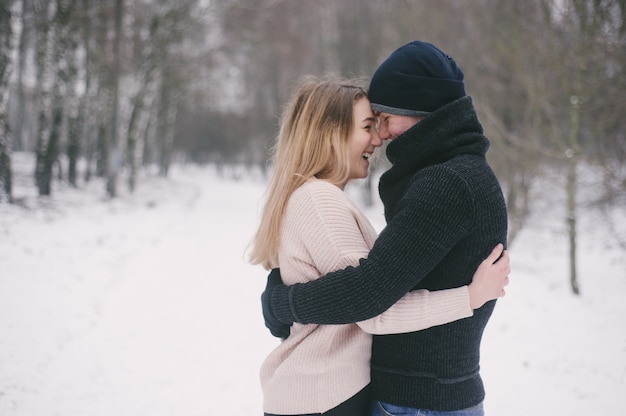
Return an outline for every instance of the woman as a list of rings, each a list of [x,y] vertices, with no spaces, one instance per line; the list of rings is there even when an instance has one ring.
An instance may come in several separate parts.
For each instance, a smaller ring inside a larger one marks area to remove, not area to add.
[[[349,180],[367,177],[371,155],[382,143],[376,130],[376,120],[365,90],[353,84],[340,81],[305,79],[295,93],[284,113],[275,150],[273,172],[267,191],[267,198],[251,254],[251,264],[261,264],[268,269],[280,267],[283,280],[287,285],[314,279],[331,271],[358,264],[359,259],[366,257],[377,236],[369,221],[347,197],[343,190]],[[368,384],[372,334],[411,332],[471,316],[474,310],[487,301],[503,295],[509,271],[492,265],[503,250],[500,244],[476,271],[473,282],[469,286],[437,292],[419,291],[410,292],[383,314],[369,320],[349,325],[293,325],[290,335],[266,358],[261,370],[265,415],[304,415],[317,414],[351,416],[367,414],[369,403]]]

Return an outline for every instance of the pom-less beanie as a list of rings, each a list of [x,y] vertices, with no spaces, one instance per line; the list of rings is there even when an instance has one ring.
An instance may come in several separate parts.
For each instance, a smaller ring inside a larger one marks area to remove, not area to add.
[[[421,41],[413,41],[397,49],[381,64],[372,77],[369,89],[369,95],[372,106],[376,111],[399,115],[416,116],[424,115],[433,112],[442,106],[466,95],[463,81],[464,75],[462,70],[456,63],[453,58],[432,44]]]

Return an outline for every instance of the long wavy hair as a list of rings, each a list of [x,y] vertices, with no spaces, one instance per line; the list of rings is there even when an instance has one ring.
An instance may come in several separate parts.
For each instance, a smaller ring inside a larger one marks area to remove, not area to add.
[[[262,211],[260,225],[253,240],[249,261],[253,264],[260,264],[267,269],[278,267],[278,253],[281,226],[290,196],[298,187],[311,178],[323,179],[338,186],[347,183],[349,172],[348,146],[353,127],[353,110],[355,102],[363,98],[368,98],[366,91],[358,80],[341,80],[325,78],[306,77],[301,79],[295,92],[284,110],[276,143],[272,150],[273,156],[272,174],[265,195],[265,204]]]

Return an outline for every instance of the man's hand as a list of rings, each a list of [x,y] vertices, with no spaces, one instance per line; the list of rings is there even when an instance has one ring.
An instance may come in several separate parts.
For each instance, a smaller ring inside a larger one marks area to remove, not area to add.
[[[273,336],[285,339],[290,335],[290,326],[276,319],[272,313],[271,298],[272,292],[275,287],[283,284],[280,275],[280,269],[276,268],[271,270],[270,275],[269,273],[265,290],[261,296],[262,310],[265,322],[265,325],[270,331]]]

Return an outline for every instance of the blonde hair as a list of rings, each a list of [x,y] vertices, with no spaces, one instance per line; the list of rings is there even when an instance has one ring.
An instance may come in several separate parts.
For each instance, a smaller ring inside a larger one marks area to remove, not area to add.
[[[363,98],[368,98],[366,91],[354,81],[345,81],[307,77],[300,80],[299,86],[284,110],[276,143],[273,149],[273,171],[265,194],[266,200],[261,216],[260,225],[252,242],[252,249],[249,261],[253,264],[261,264],[267,269],[278,267],[278,253],[281,226],[289,198],[296,189],[311,178],[324,179],[338,186],[346,183],[349,173],[348,145],[353,126],[353,110],[355,102]]]

